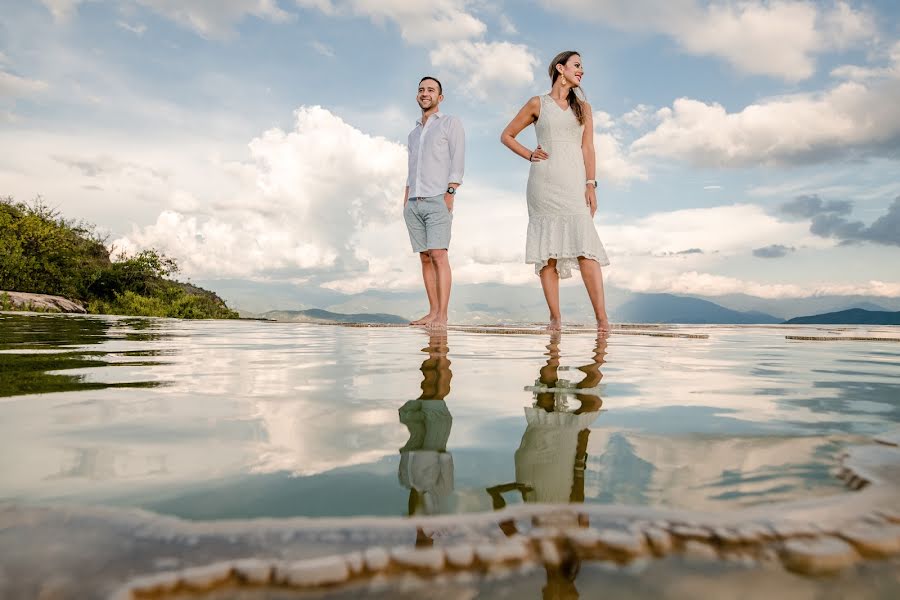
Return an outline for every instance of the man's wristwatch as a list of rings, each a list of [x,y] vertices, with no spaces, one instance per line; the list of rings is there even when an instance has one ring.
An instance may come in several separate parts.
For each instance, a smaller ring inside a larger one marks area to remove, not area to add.
[[[456,193],[456,188],[452,187],[448,187],[448,188],[446,191],[446,193],[453,195]]]
[[[586,185],[593,185],[595,189],[598,187],[598,183],[597,180],[593,179],[588,179],[590,180],[586,180]]]

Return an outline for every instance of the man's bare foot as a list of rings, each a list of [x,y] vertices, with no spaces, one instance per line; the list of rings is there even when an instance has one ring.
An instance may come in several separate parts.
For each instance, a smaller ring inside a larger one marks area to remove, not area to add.
[[[435,314],[430,313],[416,320],[410,322],[410,325],[426,325],[435,319]]]
[[[607,317],[597,318],[597,329],[598,333],[602,333],[606,334],[610,332],[610,325],[609,321]]]
[[[561,319],[555,319],[551,318],[547,327],[547,331],[552,332],[560,332],[562,328]]]

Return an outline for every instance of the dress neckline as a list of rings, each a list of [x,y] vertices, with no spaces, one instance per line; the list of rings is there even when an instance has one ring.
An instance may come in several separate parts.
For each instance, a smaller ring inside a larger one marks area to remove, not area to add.
[[[561,111],[565,113],[570,111],[571,107],[567,105],[566,109],[561,108],[554,98],[549,94],[544,95]]]

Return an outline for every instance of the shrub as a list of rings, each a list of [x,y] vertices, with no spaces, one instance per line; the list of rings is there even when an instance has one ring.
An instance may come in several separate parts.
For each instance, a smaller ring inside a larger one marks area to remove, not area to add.
[[[61,218],[56,211],[47,207],[40,198],[30,205],[0,197],[0,289],[64,296],[82,301],[90,313],[187,318],[238,318],[237,313],[229,309],[217,295],[207,290],[166,279],[179,271],[176,261],[153,249],[143,251],[131,257],[120,254],[115,262],[110,260],[109,251],[90,225]],[[8,295],[0,304],[4,308],[11,304]]]

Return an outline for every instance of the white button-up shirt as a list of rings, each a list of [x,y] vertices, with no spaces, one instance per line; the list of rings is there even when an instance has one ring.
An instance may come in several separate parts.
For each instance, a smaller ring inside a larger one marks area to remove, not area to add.
[[[423,127],[421,119],[416,122],[416,126],[410,133],[408,139],[408,175],[409,197],[431,197],[443,194],[447,189],[449,183],[462,183],[464,171],[465,137],[462,123],[458,118],[438,112],[430,116]]]

